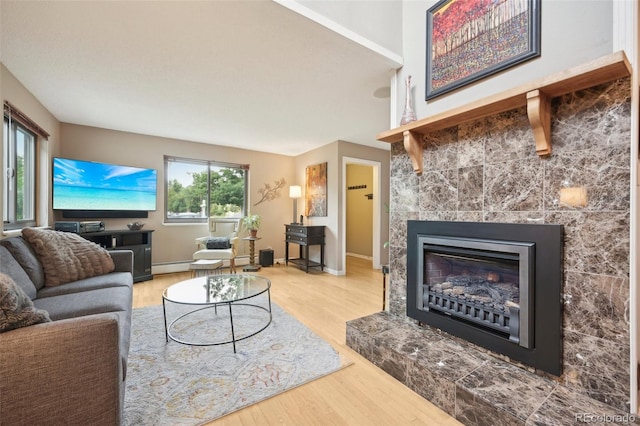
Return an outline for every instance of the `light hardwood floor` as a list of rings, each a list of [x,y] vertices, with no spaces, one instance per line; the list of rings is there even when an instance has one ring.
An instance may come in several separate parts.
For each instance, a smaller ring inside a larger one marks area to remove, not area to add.
[[[346,276],[338,276],[316,272],[307,274],[294,266],[286,267],[282,264],[262,269],[258,274],[269,278],[272,283],[271,291],[272,301],[310,328],[353,362],[353,364],[337,372],[226,416],[210,424],[223,425],[461,425],[457,421],[406,387],[345,345],[346,321],[381,311],[382,304],[382,272],[372,269],[370,261],[348,256]],[[173,283],[190,277],[188,272],[172,274],[156,275],[153,280],[134,284],[134,307],[138,307],[161,304],[162,289]]]

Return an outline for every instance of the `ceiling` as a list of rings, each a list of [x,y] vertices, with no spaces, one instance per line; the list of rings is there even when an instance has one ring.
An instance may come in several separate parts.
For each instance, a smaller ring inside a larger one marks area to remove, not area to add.
[[[61,122],[289,155],[297,155],[338,140],[387,149],[390,145],[376,141],[376,134],[389,128],[390,102],[388,97],[373,96],[388,85],[397,63],[273,1],[140,1],[42,2],[1,0],[1,62]]]

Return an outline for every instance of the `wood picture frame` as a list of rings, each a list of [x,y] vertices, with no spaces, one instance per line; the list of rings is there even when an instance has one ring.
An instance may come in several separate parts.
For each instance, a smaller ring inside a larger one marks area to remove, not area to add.
[[[426,87],[425,100],[429,100],[462,87],[536,57],[540,56],[540,27],[541,21],[540,0],[441,0],[428,10],[426,16],[427,39],[426,60]]]
[[[327,207],[327,162],[306,167],[305,209],[305,216],[328,216]]]

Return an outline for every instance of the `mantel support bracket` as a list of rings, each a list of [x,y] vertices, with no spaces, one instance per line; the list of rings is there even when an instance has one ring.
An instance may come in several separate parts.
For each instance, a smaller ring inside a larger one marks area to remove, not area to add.
[[[423,146],[421,136],[420,134],[415,132],[409,131],[404,131],[403,133],[404,147],[406,151],[411,159],[414,170],[417,174],[422,174],[423,170]]]
[[[527,93],[527,113],[533,132],[536,147],[536,151],[539,156],[543,156],[551,154],[551,98],[547,96],[539,90],[534,90]]]

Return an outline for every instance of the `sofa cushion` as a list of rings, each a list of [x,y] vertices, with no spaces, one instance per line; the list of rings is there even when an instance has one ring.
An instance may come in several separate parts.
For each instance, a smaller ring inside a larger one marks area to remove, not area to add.
[[[0,245],[0,272],[4,273],[11,277],[16,284],[25,292],[30,299],[35,299],[37,296],[37,291],[35,286],[27,274],[15,258],[14,258],[6,247]]]
[[[44,287],[45,277],[43,268],[34,250],[24,238],[20,236],[0,240],[0,244],[7,248],[9,251],[22,267],[38,290]]]
[[[35,308],[32,301],[22,289],[14,282],[10,276],[0,273],[0,332],[4,332],[19,328],[50,321],[49,314],[45,311]]]
[[[55,296],[103,288],[118,287],[126,287],[131,288],[133,284],[132,274],[128,272],[113,272],[111,273],[97,276],[71,282],[63,285],[43,288],[36,293],[38,298]]]
[[[132,291],[130,287],[112,287],[55,296],[39,298],[33,301],[35,307],[46,310],[53,321],[95,314],[110,312],[115,312],[131,310],[132,302]]]
[[[111,272],[115,269],[114,263],[107,250],[92,242],[87,240],[76,234],[66,232],[28,228],[24,228],[22,232],[25,239],[30,243],[37,255],[43,267],[45,275],[45,286],[54,286]]]

